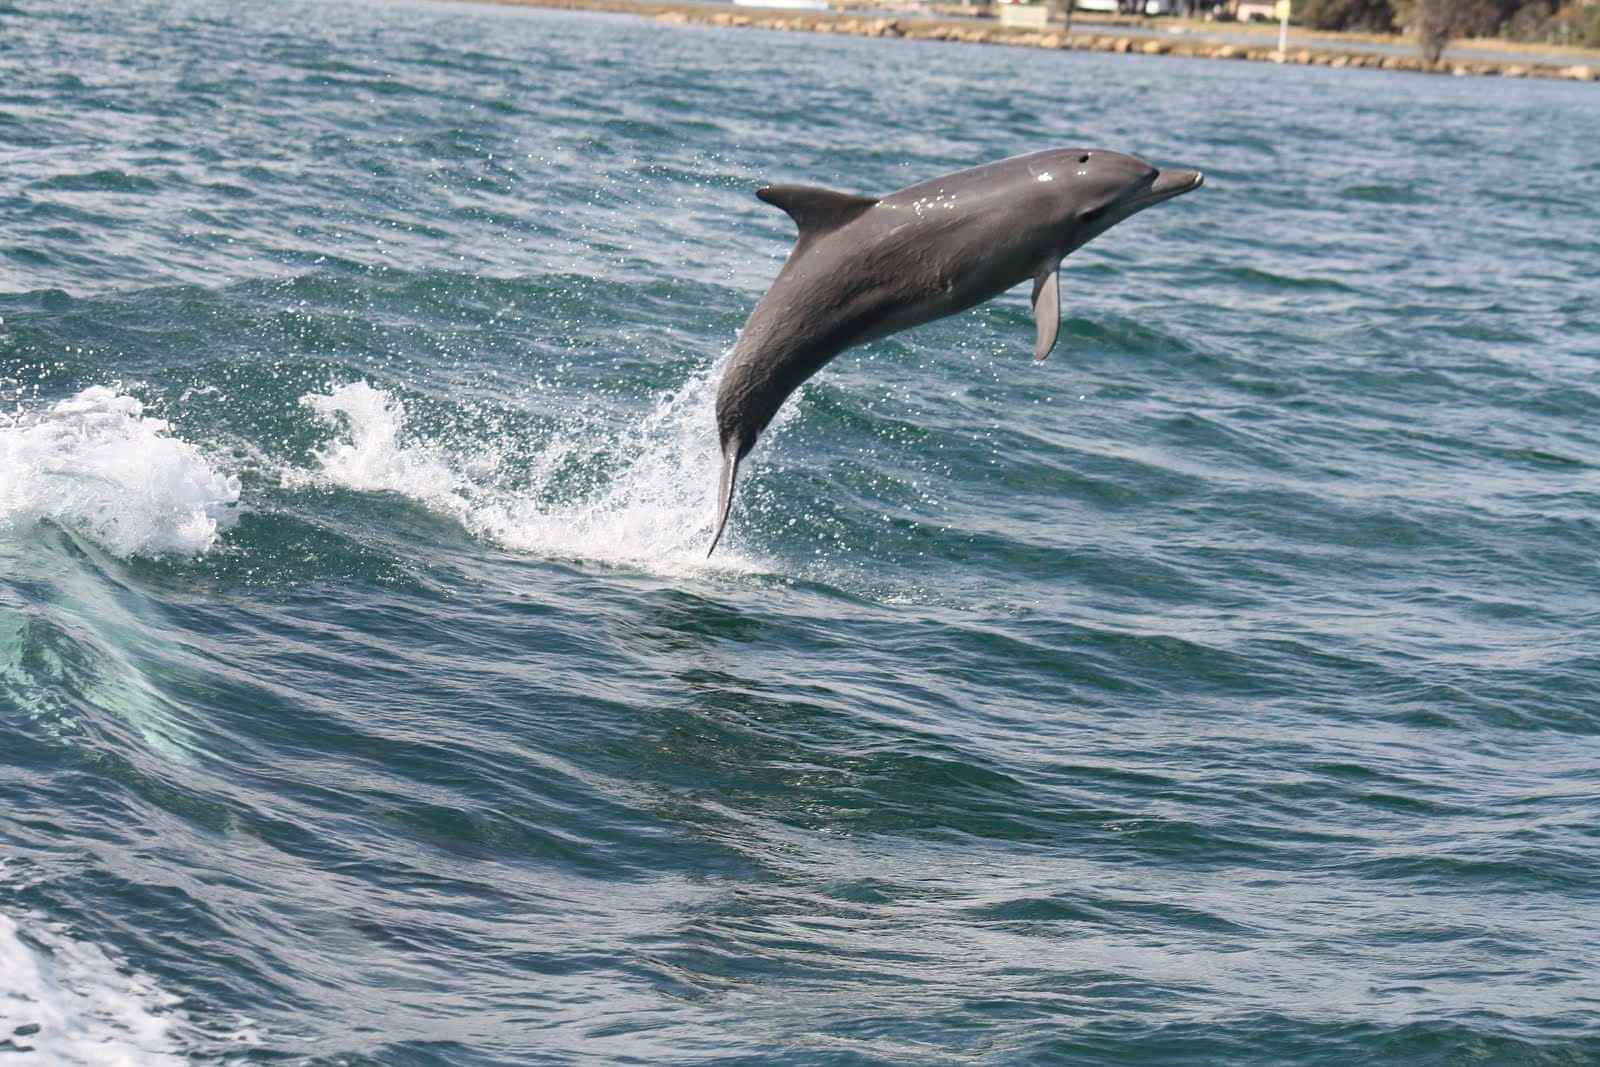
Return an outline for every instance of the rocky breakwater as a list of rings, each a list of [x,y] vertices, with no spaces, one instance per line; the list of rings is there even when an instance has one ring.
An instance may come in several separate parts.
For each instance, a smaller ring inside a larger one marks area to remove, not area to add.
[[[1470,76],[1565,79],[1589,82],[1600,80],[1600,72],[1590,65],[1561,65],[1481,60],[1444,62],[1430,67],[1418,56],[1318,49],[1294,49],[1282,54],[1272,47],[1221,45],[1191,40],[1007,28],[979,22],[868,17],[836,14],[798,14],[793,11],[680,6],[662,8],[639,4],[639,13],[652,13],[658,21],[675,24],[705,24],[722,27],[915,39],[1005,46],[1324,66],[1332,68],[1375,69]],[[604,0],[595,7],[615,11],[621,6],[614,0]],[[551,6],[584,7],[583,1],[566,0]]]

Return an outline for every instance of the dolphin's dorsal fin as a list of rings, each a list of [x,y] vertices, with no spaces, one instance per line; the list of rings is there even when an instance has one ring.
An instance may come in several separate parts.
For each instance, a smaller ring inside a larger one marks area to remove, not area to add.
[[[823,234],[843,226],[880,201],[875,198],[863,197],[818,187],[791,185],[775,185],[759,188],[756,195],[762,200],[783,209],[797,223],[801,238]]]
[[[1059,261],[1044,265],[1035,279],[1032,301],[1036,324],[1036,338],[1035,361],[1043,361],[1055,345],[1059,327],[1060,312],[1059,297]]]

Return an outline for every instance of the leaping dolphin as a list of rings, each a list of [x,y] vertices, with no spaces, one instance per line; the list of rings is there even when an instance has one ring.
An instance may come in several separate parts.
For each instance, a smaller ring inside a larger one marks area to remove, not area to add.
[[[1060,319],[1058,269],[1063,258],[1117,223],[1150,206],[1201,186],[1200,171],[1160,170],[1132,156],[1099,150],[1055,149],[1020,156],[949,174],[876,199],[814,187],[781,185],[759,188],[757,197],[786,211],[799,227],[798,239],[782,269],[743,327],[720,383],[716,408],[722,455],[716,524],[708,558],[725,532],[740,463],[790,394],[844,349],[966,310],[1031,278],[1036,329],[1035,359],[1043,361],[1055,344]]]

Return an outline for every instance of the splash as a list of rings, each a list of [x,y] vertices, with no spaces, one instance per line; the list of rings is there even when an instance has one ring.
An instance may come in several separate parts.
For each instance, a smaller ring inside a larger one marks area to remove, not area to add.
[[[601,431],[592,420],[573,419],[533,447],[524,442],[439,442],[408,431],[408,412],[394,395],[361,381],[300,399],[337,436],[315,454],[314,482],[355,490],[399,493],[457,521],[472,534],[513,550],[549,557],[575,558],[669,574],[757,571],[761,566],[740,552],[737,537],[709,561],[705,558],[713,516],[719,456],[712,418],[714,367],[659,400],[647,415],[622,431]]]
[[[198,554],[209,550],[235,521],[240,489],[238,478],[217,472],[196,446],[172,436],[167,421],[146,416],[140,400],[97,385],[42,410],[23,409],[0,417],[0,529],[22,529],[39,522],[53,522],[95,542],[118,557]]]
[[[26,929],[4,914],[0,916],[0,1050],[8,1063],[29,1064],[162,1067],[187,1062],[176,1049],[174,1026],[184,1018],[176,1009],[177,999],[159,988],[152,980],[120,967],[99,948],[66,935],[55,924],[32,924]]]
[[[347,432],[314,453],[322,483],[362,492],[394,492],[416,499],[435,510],[466,522],[472,512],[472,483],[455,470],[444,453],[424,442],[406,443],[406,412],[397,399],[363,381],[337,388],[328,394],[308,394],[299,398],[326,426]],[[285,478],[290,484],[299,480],[292,471]]]

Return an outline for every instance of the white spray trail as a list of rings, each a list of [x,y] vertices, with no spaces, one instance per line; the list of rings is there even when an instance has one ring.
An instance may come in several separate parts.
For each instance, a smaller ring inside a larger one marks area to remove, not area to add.
[[[484,441],[448,448],[407,433],[407,412],[395,396],[361,381],[300,398],[337,436],[316,454],[318,469],[309,475],[290,474],[288,482],[306,480],[358,491],[386,491],[401,494],[461,523],[470,533],[511,549],[548,557],[573,558],[633,567],[667,575],[760,569],[736,549],[706,562],[720,457],[714,433],[714,367],[659,401],[654,409],[627,430],[608,434],[591,426],[565,426],[530,455],[513,448],[514,462]],[[574,499],[563,480],[602,451],[621,460],[614,476]]]

